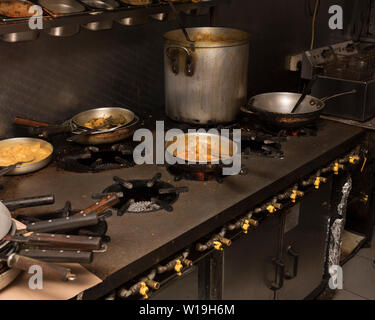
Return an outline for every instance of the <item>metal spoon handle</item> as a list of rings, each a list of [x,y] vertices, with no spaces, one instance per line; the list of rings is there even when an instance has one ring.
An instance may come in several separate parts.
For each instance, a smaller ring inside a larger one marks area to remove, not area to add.
[[[302,94],[294,107],[291,112],[292,113],[293,113],[297,110],[299,106],[303,101],[308,93],[311,91],[312,87],[316,81],[317,80],[317,76],[314,76],[310,81],[303,91]]]

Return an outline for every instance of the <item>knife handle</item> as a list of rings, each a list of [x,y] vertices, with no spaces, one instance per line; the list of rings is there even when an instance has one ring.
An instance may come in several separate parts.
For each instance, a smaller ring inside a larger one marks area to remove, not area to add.
[[[99,220],[96,213],[87,213],[89,214],[84,214],[77,216],[71,216],[63,218],[54,219],[43,221],[37,222],[33,222],[27,225],[27,231],[38,232],[46,232],[65,231],[97,224]]]
[[[57,250],[47,249],[49,250],[41,249],[23,249],[19,251],[19,255],[47,262],[62,263],[91,263],[93,259],[93,253],[89,251],[71,250]]]
[[[76,275],[72,274],[70,269],[57,265],[52,264],[26,257],[13,253],[7,258],[7,263],[10,268],[14,268],[22,270],[28,272],[31,267],[36,265],[41,267],[43,271],[43,276],[51,277],[61,279],[59,280],[67,281],[67,280],[71,281],[76,279]]]
[[[28,244],[34,245],[63,248],[67,249],[88,250],[98,250],[102,248],[102,241],[101,237],[82,236],[76,235],[53,234],[47,233],[33,233],[29,236],[25,237]]]
[[[3,200],[2,203],[11,211],[21,208],[25,208],[37,206],[53,204],[55,202],[55,198],[53,194],[48,194],[50,195],[45,195],[32,197],[28,197],[10,200]]]
[[[75,214],[74,216],[79,216],[84,214],[93,213],[100,214],[119,202],[119,200],[116,194],[114,193],[106,196],[99,201],[87,208]]]

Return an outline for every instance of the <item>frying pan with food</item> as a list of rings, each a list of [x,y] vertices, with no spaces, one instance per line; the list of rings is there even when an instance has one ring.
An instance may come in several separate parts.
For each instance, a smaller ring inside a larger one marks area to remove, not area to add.
[[[52,159],[53,147],[50,143],[41,139],[24,137],[20,137],[18,138],[14,138],[2,140],[0,142],[0,157],[3,151],[5,155],[2,159],[3,161],[13,152],[15,157],[20,157],[22,152],[22,161],[16,160],[16,162],[8,163],[4,166],[0,166],[0,176],[7,174],[8,175],[17,175],[29,173],[36,171],[48,165]],[[12,160],[10,157],[8,161]]]
[[[356,90],[353,90],[345,92],[339,93],[331,96],[318,99],[318,98],[308,95],[307,94],[294,113],[292,111],[302,94],[297,93],[283,92],[276,92],[260,94],[255,96],[250,99],[247,107],[241,107],[241,111],[247,113],[254,113],[258,115],[262,121],[269,125],[281,128],[294,128],[303,126],[313,122],[318,119],[325,106],[325,102],[331,99],[341,96],[356,93]]]
[[[166,143],[166,155],[169,160],[174,158],[178,161],[175,165],[189,171],[197,171],[206,172],[215,171],[222,168],[238,151],[238,146],[229,138],[215,134],[198,132],[196,133],[187,133],[178,135],[174,141]]]
[[[72,141],[82,144],[96,144],[113,143],[131,136],[138,125],[139,119],[131,110],[122,108],[110,107],[87,110],[76,115],[71,119],[60,125],[52,125],[47,123],[35,121],[18,117],[14,119],[14,124],[35,127],[31,134],[46,138],[51,135],[66,133],[73,133]]]

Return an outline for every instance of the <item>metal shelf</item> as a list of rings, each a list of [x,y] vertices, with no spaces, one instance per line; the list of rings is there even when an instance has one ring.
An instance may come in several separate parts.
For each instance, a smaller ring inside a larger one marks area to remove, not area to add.
[[[116,20],[129,17],[137,17],[148,16],[160,13],[170,13],[171,9],[168,4],[159,5],[139,8],[135,7],[123,7],[110,11],[97,11],[89,13],[57,17],[49,17],[43,21],[43,30],[55,27],[70,25],[79,25],[97,21]],[[211,0],[207,1],[203,1],[198,3],[175,3],[176,9],[180,11],[183,11],[205,7],[214,7],[218,5],[231,2],[229,0]],[[4,24],[0,24],[0,35],[9,33],[18,32],[30,31],[28,24],[28,20],[23,21],[11,22]]]

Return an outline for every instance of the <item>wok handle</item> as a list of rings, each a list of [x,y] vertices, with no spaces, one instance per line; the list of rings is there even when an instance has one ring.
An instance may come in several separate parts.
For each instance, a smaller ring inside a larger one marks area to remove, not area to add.
[[[99,201],[85,209],[75,214],[74,216],[80,216],[86,214],[92,213],[99,214],[105,211],[111,207],[119,202],[119,200],[116,194],[114,193],[113,193],[106,196]]]
[[[22,270],[28,272],[31,266],[40,266],[43,271],[43,276],[51,277],[61,279],[59,280],[67,281],[67,280],[71,281],[76,279],[76,275],[72,274],[70,269],[57,265],[52,264],[26,257],[13,253],[7,258],[7,263],[10,268],[14,268]]]
[[[17,117],[15,117],[13,121],[14,124],[27,126],[32,127],[47,127],[52,125],[47,123],[41,122],[40,122],[28,119]]]
[[[55,250],[49,249],[51,250],[37,249],[23,249],[19,251],[19,255],[47,262],[62,263],[91,263],[93,259],[93,253],[89,251],[73,250]]]
[[[26,238],[28,244],[43,246],[56,247],[64,249],[94,250],[98,250],[102,248],[102,241],[101,237],[93,237],[74,235],[57,234],[41,233],[34,233]]]
[[[178,56],[179,58],[178,52],[179,50],[184,52],[186,55],[185,74],[188,76],[193,76],[194,72],[194,60],[191,51],[187,48],[183,46],[177,45],[172,45],[174,46],[170,46],[166,47],[165,52],[167,56],[171,61],[172,72],[176,74],[180,73],[179,72],[179,61]]]
[[[96,213],[88,213],[90,214],[85,214],[78,216],[73,216],[62,218],[47,220],[46,221],[34,222],[27,225],[27,231],[40,232],[46,232],[65,231],[87,226],[96,225],[99,220]]]
[[[22,198],[11,200],[3,200],[2,203],[11,211],[21,208],[25,208],[38,206],[45,205],[54,204],[55,200],[55,198],[53,194],[49,194],[51,195],[46,195],[31,197]]]
[[[353,94],[357,93],[357,91],[358,90],[354,89],[353,90],[340,93],[326,97],[321,98],[320,100],[323,102],[324,102],[337,97],[346,95]]]

